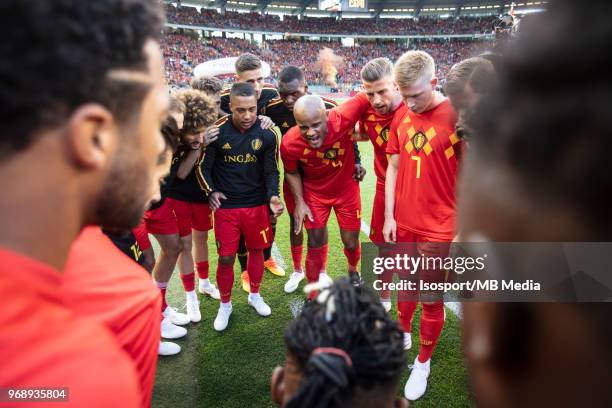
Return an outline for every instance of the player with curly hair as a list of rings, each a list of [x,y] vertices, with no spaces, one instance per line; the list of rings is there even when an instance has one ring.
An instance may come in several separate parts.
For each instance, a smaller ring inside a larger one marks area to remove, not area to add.
[[[162,324],[162,337],[171,339],[182,337],[186,332],[175,326],[201,321],[198,299],[195,290],[194,262],[191,253],[191,236],[192,226],[195,230],[206,232],[212,228],[211,214],[206,203],[206,198],[199,189],[194,192],[193,188],[175,187],[177,179],[188,176],[193,173],[193,169],[201,158],[204,147],[203,131],[216,120],[216,111],[214,101],[201,92],[193,90],[183,90],[176,93],[176,98],[183,103],[185,107],[183,127],[180,132],[180,145],[172,160],[171,174],[165,183],[170,186],[164,201],[153,216],[160,218],[159,229],[149,230],[159,242],[161,249],[159,258],[153,270],[153,277],[163,296],[162,312],[165,318]],[[179,313],[165,302],[166,289],[177,261],[179,261],[180,276],[186,293],[187,314]],[[192,203],[177,199],[178,191],[184,194],[192,194],[196,197],[201,197],[201,203]],[[215,293],[216,288],[209,283],[211,295]]]
[[[373,293],[361,287],[355,287],[345,278],[341,278],[330,287],[322,290],[315,300],[307,303],[299,316],[289,324],[285,332],[285,343],[287,348],[285,365],[274,370],[271,381],[272,399],[277,405],[288,408],[385,407],[408,407],[407,401],[396,397],[401,376],[406,364],[402,331],[386,312]]]

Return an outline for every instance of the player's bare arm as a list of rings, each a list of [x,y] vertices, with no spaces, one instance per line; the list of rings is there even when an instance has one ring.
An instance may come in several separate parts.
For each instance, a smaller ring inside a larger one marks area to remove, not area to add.
[[[399,160],[399,154],[392,154],[389,159],[385,182],[385,220],[383,230],[383,235],[385,242],[392,243],[396,242],[396,237],[397,225],[394,217],[395,197],[395,190]]]
[[[188,176],[193,169],[199,158],[201,153],[201,149],[192,149],[186,154],[177,171],[177,177],[183,180]]]
[[[304,220],[307,216],[312,221],[314,221],[310,208],[306,204],[303,197],[303,189],[301,176],[297,171],[293,172],[289,172],[285,171],[285,179],[288,183],[291,190],[295,197],[296,204],[296,208],[293,215],[294,219],[295,231],[296,235],[301,232]]]

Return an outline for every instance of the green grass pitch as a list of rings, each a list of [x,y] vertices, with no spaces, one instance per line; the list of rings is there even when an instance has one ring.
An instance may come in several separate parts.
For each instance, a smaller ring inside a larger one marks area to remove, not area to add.
[[[272,315],[266,318],[260,317],[246,302],[247,294],[239,288],[239,267],[236,261],[233,297],[233,312],[228,328],[222,333],[214,332],[213,323],[219,303],[209,298],[201,298],[202,322],[188,326],[188,337],[176,341],[184,348],[180,355],[172,357],[160,357],[152,403],[154,408],[207,407],[240,408],[249,407],[256,408],[273,406],[269,396],[269,380],[273,368],[283,363],[285,350],[283,336],[285,325],[293,318],[292,309],[296,309],[305,297],[301,289],[290,295],[284,294],[283,287],[286,279],[265,272],[261,290],[262,295],[272,309]],[[427,393],[418,401],[411,403],[411,407],[470,407],[470,401],[459,335],[460,320],[447,309],[445,325],[440,339],[432,359],[432,368]],[[370,142],[361,142],[359,146],[368,173],[361,187],[363,221],[369,223],[375,188],[375,178],[373,168],[373,150]],[[346,272],[346,262],[335,218],[332,214],[329,223],[329,258],[327,270],[332,277],[344,276]],[[289,224],[288,216],[285,212],[280,218],[277,225],[276,243],[285,263],[287,274],[292,272],[288,234]],[[184,312],[185,299],[176,269],[168,289],[169,304]],[[412,363],[418,350],[419,318],[421,312],[417,311],[413,333],[413,348],[408,351],[408,363]],[[211,279],[215,281],[216,257],[213,235],[211,230],[209,240]],[[402,380],[400,394],[409,373],[407,369]],[[367,243],[367,238],[362,232],[361,241]],[[160,250],[153,239],[156,254]],[[391,313],[397,317],[395,304]]]

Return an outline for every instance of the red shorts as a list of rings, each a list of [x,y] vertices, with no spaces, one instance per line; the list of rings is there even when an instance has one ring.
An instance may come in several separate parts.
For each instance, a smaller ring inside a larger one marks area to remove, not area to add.
[[[199,231],[210,231],[213,227],[213,216],[208,204],[200,203],[195,203],[179,200],[167,198],[166,200],[169,201],[177,220],[179,236],[183,237],[191,234],[192,229]]]
[[[398,227],[397,230],[397,238],[398,250],[412,257],[435,258],[445,259],[449,256],[452,237],[445,242],[439,239],[429,237]],[[421,267],[415,274],[399,274],[402,279],[412,280],[419,279],[425,282],[432,283],[442,283],[447,281],[450,275],[444,268],[438,268],[436,263],[432,263],[432,267],[423,269]],[[415,301],[417,295],[413,292],[405,291],[399,294],[399,300],[404,301]]]
[[[145,221],[143,219],[140,224],[132,229],[132,233],[133,233],[138,244],[138,245],[142,251],[146,250],[152,247],[151,243],[149,239]]]
[[[358,189],[356,192],[345,195],[340,190],[340,196],[332,199],[326,198],[320,198],[314,195],[309,195],[305,197],[305,201],[310,209],[314,219],[312,222],[306,217],[304,221],[306,229],[316,229],[326,227],[332,208],[334,209],[340,228],[344,230],[355,231],[360,231],[361,227],[361,203]]]
[[[382,244],[385,242],[382,231],[384,226],[385,216],[384,218],[385,206],[385,196],[384,185],[380,186],[377,183],[373,206],[371,220],[370,233],[369,237],[372,242],[376,244]]]
[[[296,206],[295,199],[295,197],[289,186],[289,183],[285,180],[283,183],[283,194],[285,202],[286,207],[288,214],[293,214],[294,211]]]
[[[177,219],[176,218],[168,198],[166,198],[161,206],[155,209],[146,211],[145,213],[144,220],[146,224],[146,228],[148,233],[160,235],[169,235],[178,233]]]
[[[262,205],[257,207],[228,209],[218,209],[215,213],[215,235],[217,246],[219,256],[231,256],[236,254],[241,235],[244,236],[245,243],[247,249],[264,249],[270,246],[272,235],[268,206]]]

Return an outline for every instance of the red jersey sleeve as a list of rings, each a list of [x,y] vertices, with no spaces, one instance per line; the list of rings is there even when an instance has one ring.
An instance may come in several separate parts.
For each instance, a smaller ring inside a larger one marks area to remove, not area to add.
[[[404,118],[408,115],[407,108],[403,104],[395,114],[390,126],[388,142],[386,150],[387,154],[400,154],[399,136],[398,132],[399,126]]]
[[[282,139],[280,153],[283,163],[284,168],[286,172],[296,172],[298,168],[298,158],[292,151],[290,147],[292,139],[295,139],[295,134],[296,128],[291,128],[287,133]]]
[[[361,92],[332,110],[337,113],[337,118],[340,118],[338,131],[341,133],[353,130],[355,125],[369,107],[370,105],[365,93]]]

